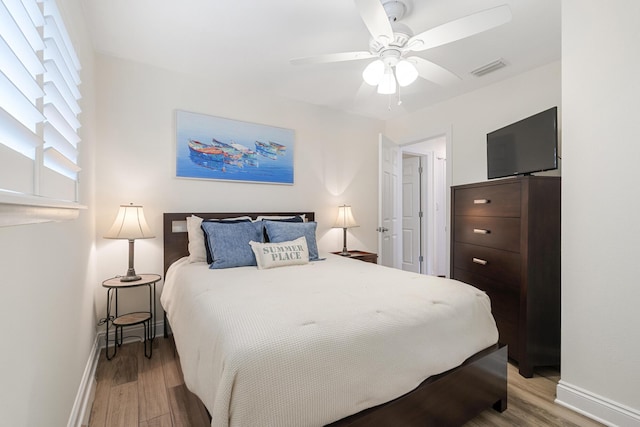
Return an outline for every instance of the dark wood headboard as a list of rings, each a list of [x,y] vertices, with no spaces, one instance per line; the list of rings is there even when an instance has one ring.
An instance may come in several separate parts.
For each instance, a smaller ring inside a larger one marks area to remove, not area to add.
[[[204,219],[220,219],[244,216],[249,216],[254,219],[260,216],[284,216],[305,215],[306,221],[315,221],[315,212],[297,212],[235,213],[222,212],[212,213],[195,213],[164,213],[163,218],[164,252],[164,274],[166,275],[167,270],[172,263],[183,257],[188,255],[188,235],[186,225],[186,219],[188,216],[195,215]]]

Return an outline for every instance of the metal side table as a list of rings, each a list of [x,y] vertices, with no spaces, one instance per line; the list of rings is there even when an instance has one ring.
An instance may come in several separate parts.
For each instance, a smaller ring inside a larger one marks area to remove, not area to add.
[[[140,274],[141,279],[136,281],[122,282],[119,277],[116,277],[103,281],[102,286],[107,288],[107,312],[105,321],[106,327],[106,357],[109,361],[116,355],[118,347],[122,346],[123,336],[123,328],[135,325],[142,324],[144,332],[144,353],[147,358],[151,358],[152,354],[152,345],[156,335],[154,318],[156,311],[156,283],[161,280],[161,276],[156,274]],[[119,290],[135,288],[141,286],[147,286],[149,291],[149,307],[148,311],[131,312],[123,314],[119,314],[118,309],[118,296]],[[111,341],[109,335],[110,323],[115,327],[115,335],[113,341],[113,353],[109,354],[109,346]],[[115,302],[112,307],[112,299],[115,295]]]

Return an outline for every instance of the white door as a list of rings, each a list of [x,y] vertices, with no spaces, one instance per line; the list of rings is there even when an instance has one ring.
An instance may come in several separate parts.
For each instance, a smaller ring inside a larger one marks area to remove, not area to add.
[[[422,253],[421,248],[422,244],[421,233],[422,226],[421,222],[422,218],[421,177],[421,158],[416,156],[403,156],[402,163],[402,269],[406,271],[410,271],[418,273],[422,273]]]
[[[399,232],[400,227],[399,220],[399,204],[397,200],[399,191],[401,167],[400,148],[384,135],[380,134],[379,141],[379,157],[378,214],[378,247],[379,263],[387,267],[401,268],[400,256],[401,252]]]

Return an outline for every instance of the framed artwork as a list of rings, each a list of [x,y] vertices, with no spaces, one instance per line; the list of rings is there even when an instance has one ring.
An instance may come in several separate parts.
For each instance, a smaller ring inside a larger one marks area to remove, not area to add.
[[[206,179],[230,181],[280,184],[293,184],[294,130],[269,126],[177,110],[176,115],[176,176],[182,178]]]

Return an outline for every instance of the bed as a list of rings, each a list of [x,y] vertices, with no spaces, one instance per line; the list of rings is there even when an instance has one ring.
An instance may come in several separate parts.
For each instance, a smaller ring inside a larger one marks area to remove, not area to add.
[[[339,426],[459,426],[490,406],[501,412],[507,408],[506,347],[497,346],[497,333],[486,295],[476,289],[449,279],[422,276],[328,254],[320,254],[324,259],[307,263],[268,269],[248,266],[210,270],[207,262],[189,262],[189,241],[185,223],[192,213],[164,213],[165,283],[161,300],[176,343],[187,387],[199,397],[212,417],[212,426],[324,425]],[[265,215],[270,218],[300,216],[312,224],[313,212],[287,212],[283,213],[193,213],[204,220],[247,216],[254,218]],[[268,221],[279,228],[298,227]]]

